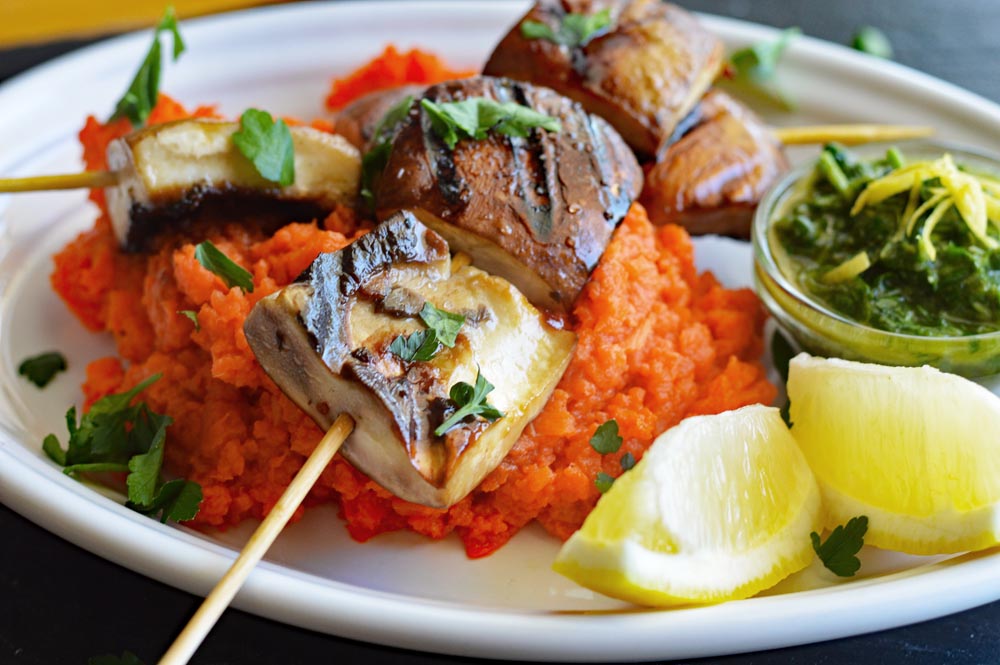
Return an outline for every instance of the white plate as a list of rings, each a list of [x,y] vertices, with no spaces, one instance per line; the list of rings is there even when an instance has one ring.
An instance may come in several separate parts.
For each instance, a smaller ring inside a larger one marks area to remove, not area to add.
[[[877,630],[946,614],[1000,598],[1000,557],[997,553],[935,561],[866,550],[862,578],[838,585],[816,566],[793,578],[767,596],[709,607],[671,611],[620,611],[624,605],[574,586],[548,570],[558,544],[536,527],[526,529],[496,554],[483,560],[467,561],[456,538],[434,543],[405,533],[382,536],[362,546],[350,540],[331,508],[319,508],[286,531],[236,599],[237,607],[286,622],[347,637],[416,649],[485,657],[594,661],[688,657],[778,647]],[[157,524],[61,474],[40,452],[41,437],[60,428],[65,408],[77,399],[86,361],[112,352],[109,339],[85,332],[47,287],[52,253],[79,231],[90,226],[95,215],[80,192],[0,197],[0,387],[0,500],[50,530],[102,556],[179,588],[205,594],[227,567],[251,526],[216,537]],[[357,66],[389,43],[430,47],[458,65],[477,65],[526,6],[521,3],[479,2],[316,4],[272,8],[189,22],[184,28],[190,51],[165,73],[165,90],[187,104],[219,101],[222,112],[237,114],[250,104],[305,117],[318,115],[331,76]],[[799,113],[776,122],[890,121],[934,124],[944,138],[1000,150],[1000,108],[969,93],[904,68],[807,38],[793,44],[783,65],[783,76],[802,104]],[[5,175],[68,171],[78,168],[80,151],[74,137],[87,112],[106,116],[148,45],[149,33],[111,40],[44,66],[0,88],[0,173]],[[733,285],[749,283],[749,253],[746,245],[711,238],[698,243],[699,262]],[[50,347],[68,352],[72,370],[42,392],[15,377],[17,360]],[[772,29],[706,16],[706,24],[734,47],[774,35]]]

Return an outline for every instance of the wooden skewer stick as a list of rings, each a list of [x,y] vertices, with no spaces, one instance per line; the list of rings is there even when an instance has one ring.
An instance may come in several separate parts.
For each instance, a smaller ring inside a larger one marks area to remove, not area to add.
[[[787,145],[815,144],[834,141],[849,145],[880,141],[888,141],[927,137],[935,133],[932,127],[917,126],[864,124],[846,124],[775,128],[771,131],[778,140]],[[0,193],[4,193],[108,187],[117,184],[118,176],[116,172],[90,171],[73,174],[47,175],[16,178],[0,178]]]
[[[787,145],[794,145],[837,142],[847,145],[854,145],[873,142],[902,140],[928,137],[934,134],[934,128],[925,126],[881,125],[871,124],[847,124],[845,125],[828,125],[776,128],[772,130],[775,137],[781,142]]]
[[[227,572],[206,598],[159,662],[159,665],[183,665],[187,663],[231,601],[250,573],[274,541],[340,447],[353,430],[354,422],[349,414],[341,414],[330,428],[264,520],[255,531]]]
[[[48,175],[17,178],[0,178],[0,193],[8,193],[38,191],[109,187],[116,184],[118,180],[118,173],[105,171],[90,171],[72,174]]]

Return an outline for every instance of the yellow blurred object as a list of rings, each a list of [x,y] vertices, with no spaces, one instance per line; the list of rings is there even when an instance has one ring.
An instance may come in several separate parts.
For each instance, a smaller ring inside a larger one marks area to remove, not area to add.
[[[267,0],[132,0],[125,2],[118,0],[49,0],[42,2],[35,0],[0,0],[0,49],[46,41],[102,35],[153,26],[159,19],[168,5],[173,5],[181,19],[199,15],[266,4]]]

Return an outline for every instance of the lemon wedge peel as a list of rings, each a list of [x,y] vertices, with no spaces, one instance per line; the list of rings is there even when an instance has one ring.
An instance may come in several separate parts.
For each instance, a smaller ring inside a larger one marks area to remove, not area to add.
[[[990,391],[966,379],[928,367],[914,368],[889,367],[832,359],[818,359],[802,353],[790,362],[788,388],[791,404],[792,431],[815,474],[823,495],[827,529],[856,516],[868,515],[870,525],[864,542],[877,547],[921,555],[951,553],[984,548],[1000,543],[1000,435],[1000,401]]]
[[[553,566],[554,570],[593,590],[642,605],[661,607],[712,603],[752,596],[811,564],[814,555],[808,533],[819,530],[822,520],[819,490],[805,460],[776,409],[757,405],[712,416],[691,417],[659,437],[638,465],[618,479],[577,532],[564,544]]]

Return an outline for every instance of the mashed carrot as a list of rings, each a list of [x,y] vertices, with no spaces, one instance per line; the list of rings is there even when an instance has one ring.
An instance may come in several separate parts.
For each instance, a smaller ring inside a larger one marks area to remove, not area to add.
[[[449,67],[436,55],[417,49],[401,53],[392,45],[388,45],[380,55],[347,76],[333,81],[326,103],[327,108],[333,111],[339,110],[355,99],[369,93],[404,85],[419,84],[428,85],[450,80],[472,76],[478,72],[458,70]]]
[[[761,365],[763,310],[751,290],[724,290],[712,275],[696,273],[690,237],[679,226],[654,227],[636,204],[622,223],[574,310],[578,350],[549,402],[502,463],[472,494],[448,510],[431,509],[399,500],[339,458],[326,469],[306,503],[336,501],[351,536],[362,541],[388,531],[407,529],[435,539],[456,532],[470,557],[486,556],[535,519],[555,537],[565,538],[577,529],[600,496],[593,480],[598,472],[621,475],[620,457],[627,452],[639,459],[655,437],[688,415],[720,412],[756,402],[770,402],[776,394]],[[126,256],[117,249],[106,213],[56,256],[52,286],[88,328],[112,333],[120,355],[91,363],[83,389],[88,404],[109,393],[120,391],[159,371],[164,376],[142,396],[154,409],[174,417],[165,456],[169,471],[201,483],[205,498],[194,525],[224,528],[267,513],[321,437],[321,431],[267,378],[249,349],[241,325],[254,303],[292,281],[319,253],[340,249],[366,229],[349,210],[337,210],[324,220],[288,225],[270,236],[232,224],[207,230],[207,238],[254,275],[254,293],[228,288],[194,259],[194,245],[179,238],[150,256]],[[81,135],[89,168],[99,167],[105,144],[126,128],[90,120]],[[594,429],[609,418],[616,418],[625,442],[618,453],[601,457],[588,444]],[[161,97],[157,118],[184,117],[185,110]],[[201,330],[180,313],[180,309],[196,311]]]

